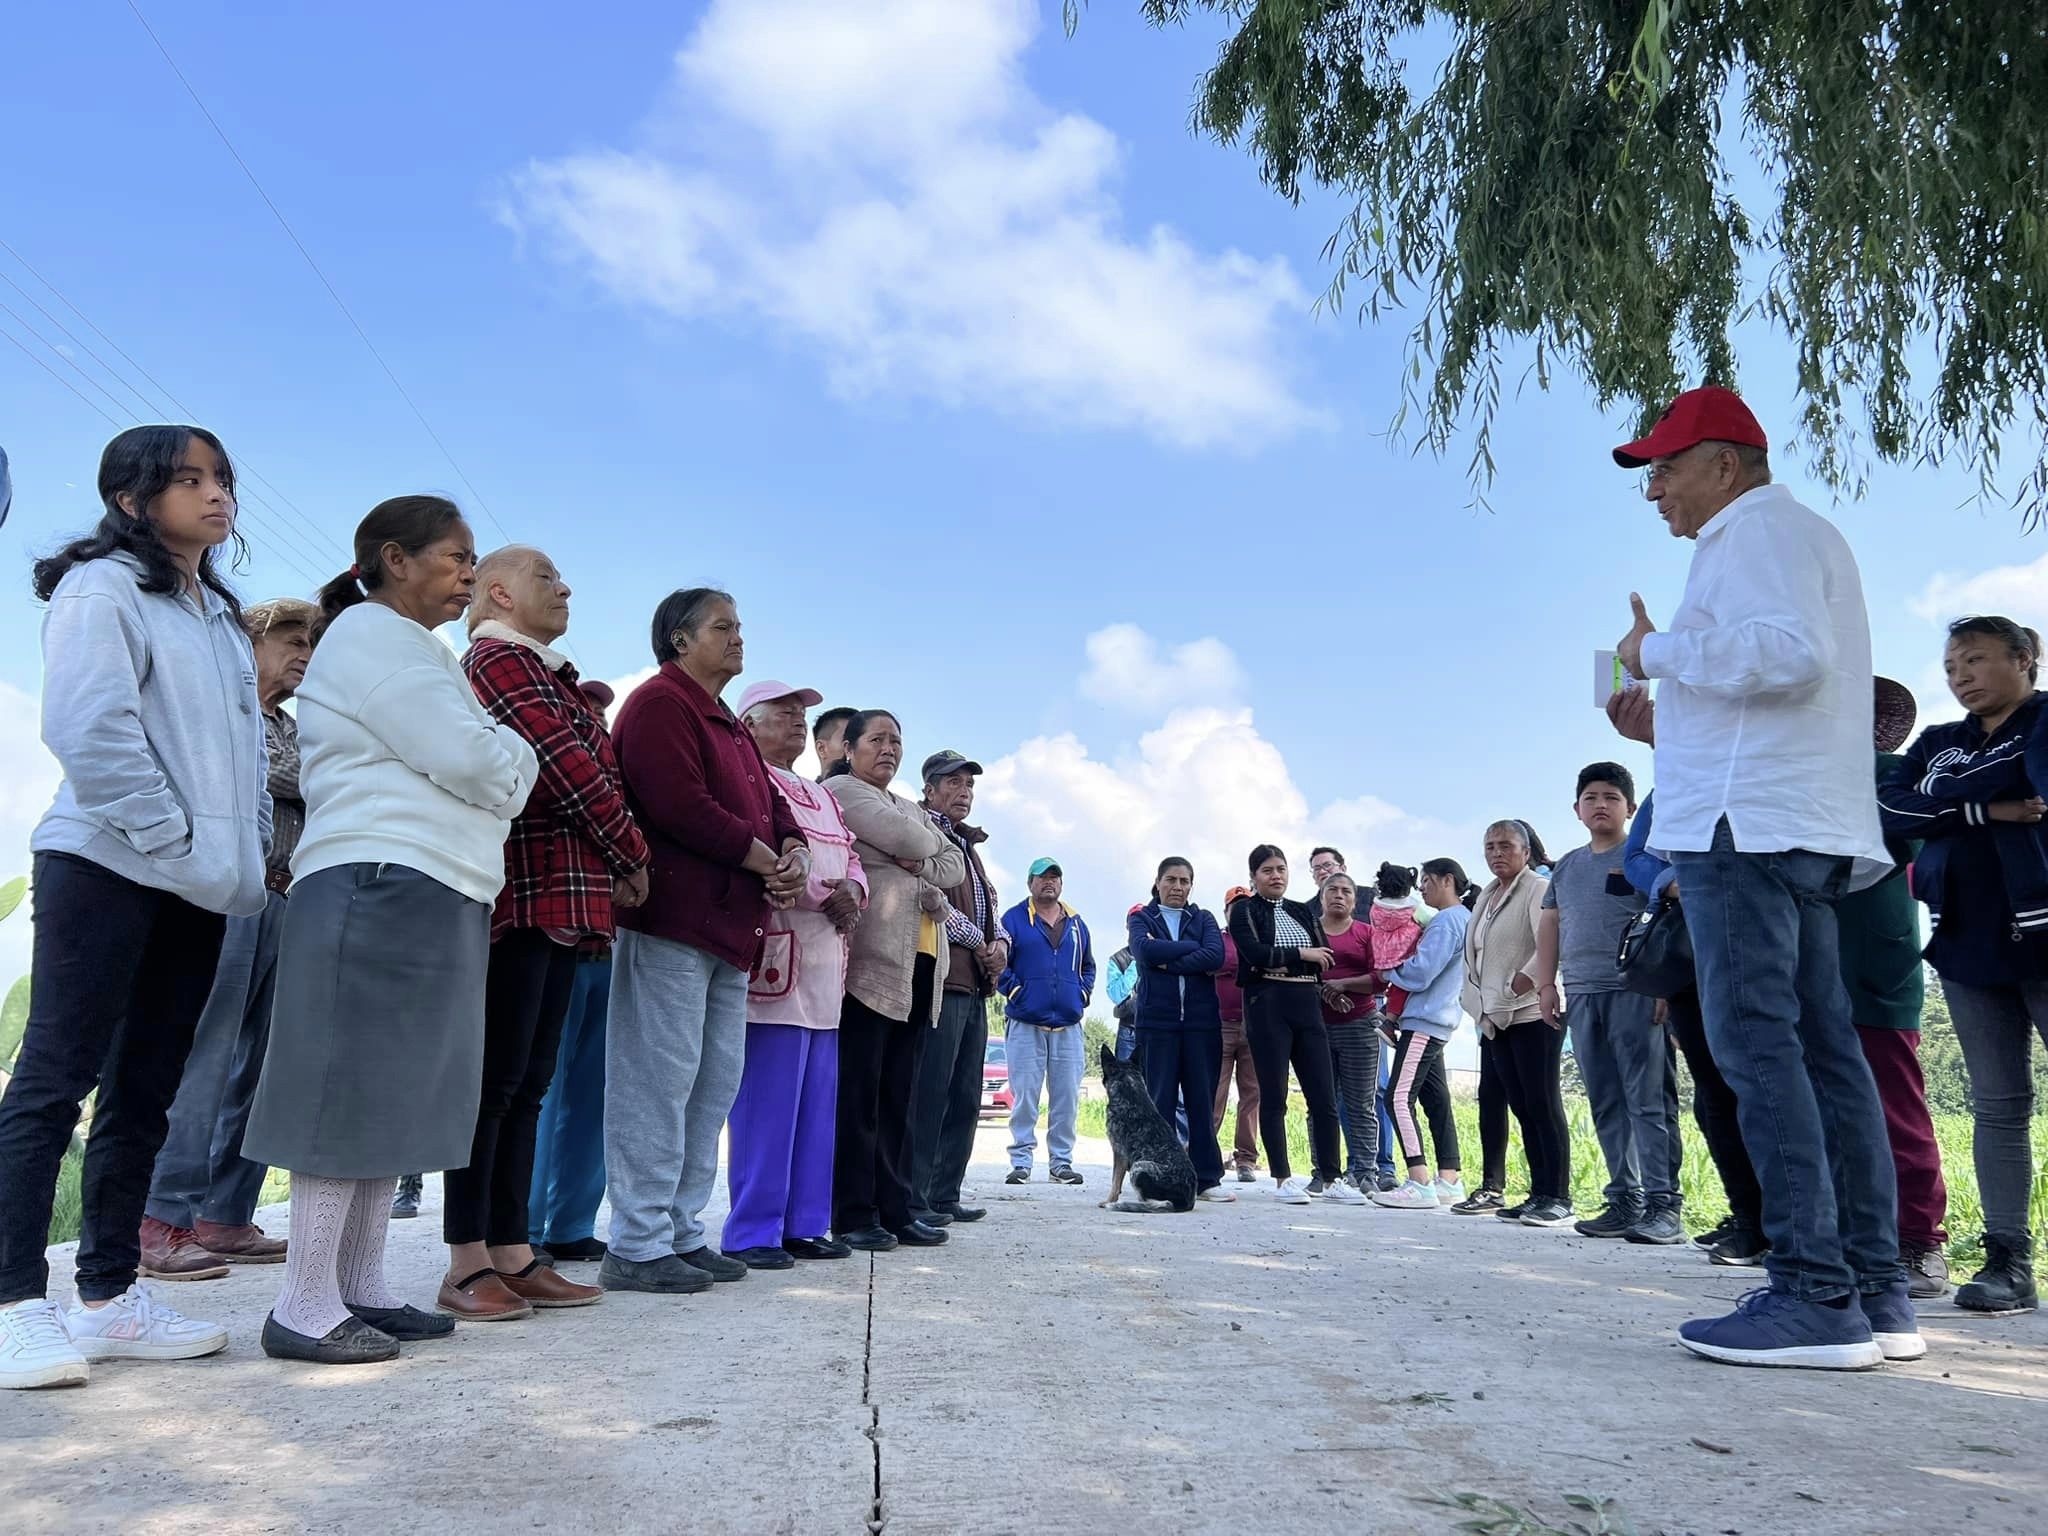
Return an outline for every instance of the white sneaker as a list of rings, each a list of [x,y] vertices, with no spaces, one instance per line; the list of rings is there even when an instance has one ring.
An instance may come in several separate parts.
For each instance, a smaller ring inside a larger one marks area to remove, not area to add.
[[[1432,1185],[1409,1178],[1392,1191],[1374,1193],[1372,1200],[1379,1206],[1397,1209],[1436,1209],[1440,1202],[1440,1194]]]
[[[60,1307],[46,1299],[36,1298],[0,1308],[0,1389],[19,1389],[86,1384],[89,1378],[89,1362],[70,1339]]]
[[[1308,1205],[1314,1202],[1308,1190],[1306,1181],[1296,1175],[1280,1182],[1275,1187],[1274,1194],[1277,1202],[1292,1205]]]
[[[1216,1203],[1235,1203],[1237,1196],[1222,1185],[1218,1184],[1202,1190],[1198,1191],[1197,1200]]]
[[[1338,1205],[1359,1206],[1367,1203],[1367,1197],[1355,1186],[1347,1181],[1340,1179],[1327,1185],[1321,1193],[1321,1197],[1326,1203]]]
[[[175,1360],[200,1357],[218,1352],[227,1344],[228,1332],[223,1325],[186,1318],[163,1301],[152,1282],[136,1281],[129,1290],[100,1308],[73,1307],[64,1322],[77,1351],[88,1360],[124,1359]]]
[[[1446,1208],[1466,1199],[1466,1189],[1462,1181],[1447,1181],[1440,1178],[1434,1181],[1434,1193],[1438,1204]]]

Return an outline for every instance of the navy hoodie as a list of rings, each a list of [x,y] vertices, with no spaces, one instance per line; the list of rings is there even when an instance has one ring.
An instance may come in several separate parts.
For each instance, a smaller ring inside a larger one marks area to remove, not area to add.
[[[1130,914],[1127,921],[1130,949],[1137,966],[1135,1026],[1143,1030],[1220,1030],[1221,1019],[1214,975],[1223,966],[1225,956],[1221,930],[1212,915],[1191,904],[1183,909],[1179,939],[1174,939],[1157,900]]]

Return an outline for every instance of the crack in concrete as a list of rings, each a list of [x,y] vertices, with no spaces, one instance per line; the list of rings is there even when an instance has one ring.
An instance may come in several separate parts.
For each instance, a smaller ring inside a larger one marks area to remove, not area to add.
[[[876,1272],[876,1256],[870,1253],[866,1325],[864,1345],[862,1403],[869,1411],[870,1421],[864,1432],[871,1444],[873,1463],[872,1497],[866,1529],[875,1536],[879,1536],[886,1524],[883,1503],[881,1442],[879,1428],[879,1409],[872,1399],[873,1332]]]

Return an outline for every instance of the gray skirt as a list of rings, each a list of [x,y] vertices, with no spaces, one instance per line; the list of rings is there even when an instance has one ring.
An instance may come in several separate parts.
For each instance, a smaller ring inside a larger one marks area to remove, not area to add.
[[[244,1156],[258,1162],[322,1178],[379,1178],[468,1166],[481,1093],[490,908],[402,864],[358,863],[316,871],[293,885],[286,905],[268,1047],[244,1140]]]

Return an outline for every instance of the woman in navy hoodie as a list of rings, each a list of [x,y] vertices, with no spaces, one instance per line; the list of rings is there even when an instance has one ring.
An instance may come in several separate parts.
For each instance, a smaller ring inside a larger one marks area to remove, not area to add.
[[[1223,935],[1213,916],[1189,903],[1193,880],[1192,864],[1184,858],[1168,857],[1159,865],[1150,903],[1128,914],[1129,947],[1137,971],[1135,1023],[1138,1057],[1155,1104],[1170,1125],[1181,1102],[1197,1108],[1186,1120],[1187,1142],[1200,1199],[1228,1202],[1236,1197],[1222,1187],[1223,1162],[1210,1117],[1199,1111],[1212,1100],[1222,1061],[1221,1022],[1214,973],[1224,961]]]
[[[2041,643],[2038,633],[2003,617],[1969,617],[1951,624],[1944,663],[1949,687],[1970,716],[1922,731],[1878,796],[1886,834],[1925,841],[1913,869],[1914,893],[1928,905],[1936,932],[1925,956],[1941,977],[1972,1088],[1975,1119],[1973,1149],[1985,1220],[1986,1264],[1955,1296],[1958,1307],[1999,1313],[2037,1306],[2028,1211],[2031,1186],[2032,1034],[2048,1042],[2048,835],[2042,791],[2048,787],[2048,695],[2036,690]]]

